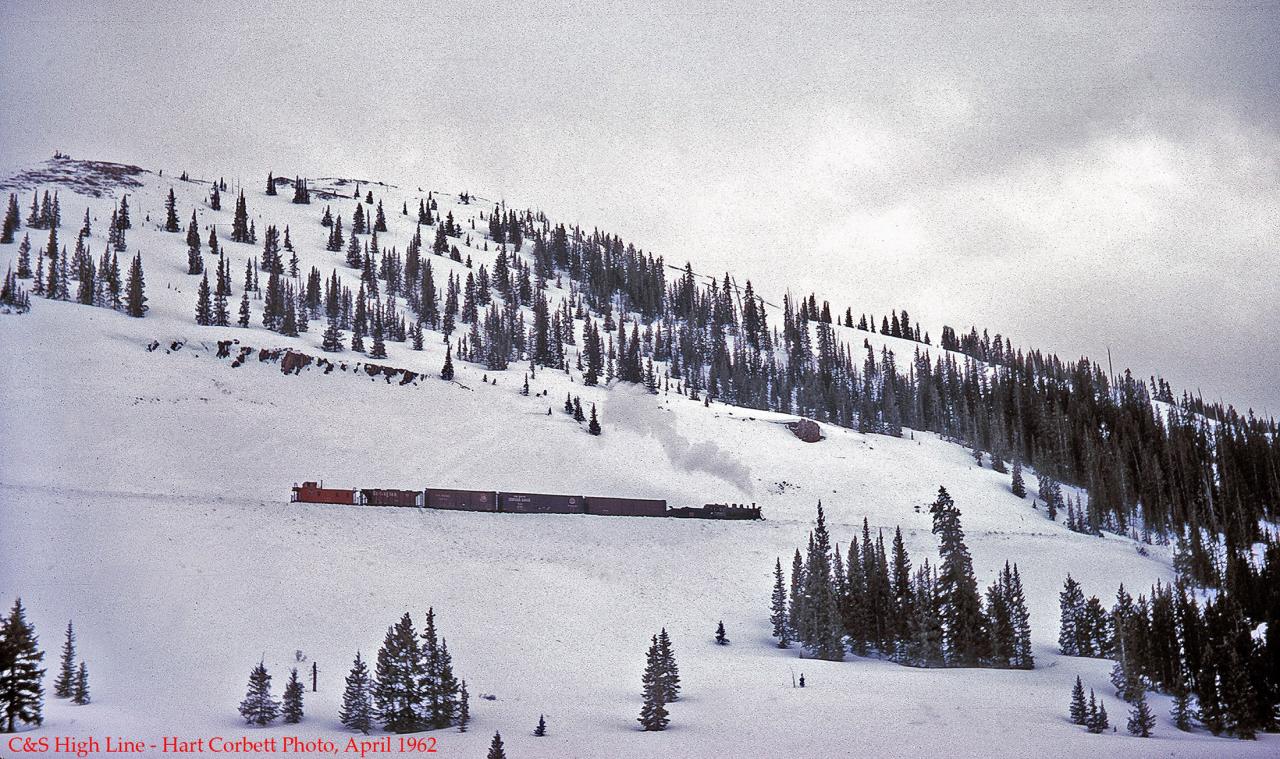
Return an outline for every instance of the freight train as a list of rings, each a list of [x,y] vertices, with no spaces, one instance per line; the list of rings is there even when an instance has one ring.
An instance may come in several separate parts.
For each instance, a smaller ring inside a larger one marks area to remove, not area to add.
[[[754,504],[708,504],[698,507],[668,508],[666,500],[610,497],[427,488],[420,490],[326,488],[320,483],[309,481],[293,486],[290,502],[348,505],[407,507],[502,513],[541,513],[694,518],[733,520],[762,519],[761,509]]]

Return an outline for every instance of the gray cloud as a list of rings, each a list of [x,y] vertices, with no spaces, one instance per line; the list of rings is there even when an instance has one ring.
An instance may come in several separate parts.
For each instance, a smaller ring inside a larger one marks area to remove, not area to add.
[[[786,283],[871,312],[907,307],[930,328],[977,323],[1066,356],[1114,354],[1118,363],[1236,403],[1280,411],[1277,283],[1280,279],[1278,91],[1280,6],[1271,3],[1092,6],[957,4],[701,4],[695,13],[675,3],[616,8],[531,3],[390,8],[385,3],[230,8],[197,3],[131,4],[9,2],[0,11],[0,89],[10,106],[0,112],[5,160],[43,158],[54,150],[258,182],[266,167],[284,173],[376,175],[475,191],[545,208],[563,219],[613,229],[649,248],[709,271],[733,269],[775,298]]]

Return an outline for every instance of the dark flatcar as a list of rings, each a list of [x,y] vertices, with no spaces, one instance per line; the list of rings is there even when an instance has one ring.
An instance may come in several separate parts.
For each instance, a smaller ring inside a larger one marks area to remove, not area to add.
[[[497,511],[497,493],[493,491],[479,491],[427,488],[424,492],[426,508],[492,512]]]
[[[420,505],[422,496],[421,491],[411,490],[383,489],[361,489],[361,494],[364,504],[372,506],[412,507]]]
[[[514,493],[500,492],[498,495],[499,511],[506,513],[585,513],[585,500],[582,496],[574,495],[563,495],[528,493]]]
[[[292,487],[291,502],[322,503],[348,505],[354,505],[356,501],[356,491],[352,489],[342,489],[324,488],[316,482],[310,481]]]
[[[587,513],[598,515],[642,516],[667,516],[667,504],[666,500],[623,498],[592,496],[587,498]]]

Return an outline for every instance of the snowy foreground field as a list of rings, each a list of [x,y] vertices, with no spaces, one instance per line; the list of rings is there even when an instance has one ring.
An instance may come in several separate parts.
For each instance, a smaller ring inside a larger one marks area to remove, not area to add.
[[[1136,594],[1173,577],[1168,548],[1141,555],[1131,540],[1076,535],[1009,493],[1007,476],[976,467],[966,450],[921,433],[895,439],[824,426],[822,443],[804,444],[779,423],[789,418],[623,388],[583,388],[561,373],[540,371],[522,397],[523,365],[498,374],[497,386],[481,384],[482,368],[459,361],[456,384],[429,378],[404,387],[350,373],[283,375],[277,364],[214,359],[214,341],[236,337],[255,347],[298,346],[318,355],[319,327],[295,341],[262,331],[192,326],[195,279],[184,274],[185,253],[174,235],[171,255],[149,255],[161,233],[140,229],[152,315],[139,321],[107,310],[35,299],[32,313],[0,319],[0,602],[20,595],[39,634],[52,684],[61,631],[74,618],[81,652],[91,671],[93,703],[79,708],[49,697],[44,726],[24,736],[122,738],[324,738],[343,748],[350,737],[336,717],[344,679],[357,649],[372,660],[388,626],[407,610],[420,626],[430,606],[472,696],[470,730],[435,732],[440,757],[481,757],[498,729],[511,757],[1155,756],[1276,756],[1277,736],[1245,742],[1174,730],[1166,697],[1149,694],[1160,720],[1150,741],[1123,734],[1124,707],[1106,680],[1112,662],[1057,656],[1058,592],[1068,571],[1109,606],[1120,582]],[[927,507],[941,484],[955,497],[983,589],[1007,559],[1017,563],[1027,591],[1037,667],[1034,671],[920,670],[872,659],[818,662],[773,647],[767,613],[774,561],[804,544],[820,499],[834,539],[844,546],[868,516],[873,530],[901,525],[914,563],[937,556]],[[336,487],[460,487],[666,498],[673,507],[719,501],[759,503],[763,522],[487,514],[289,504],[290,484],[320,478]],[[278,696],[291,666],[319,668],[319,693],[306,692],[306,717],[300,725],[247,728],[236,711],[250,668],[263,658]],[[665,733],[637,730],[644,651],[660,626],[671,633],[684,687]],[[1102,695],[1119,732],[1095,736],[1067,722],[1067,702],[1076,675]],[[604,434],[593,438],[560,411],[566,391],[602,405]],[[386,365],[438,373],[443,345],[418,353],[393,344]],[[78,220],[84,204],[64,193],[64,218]],[[723,619],[732,645],[716,646],[712,633]],[[294,244],[318,233],[297,217]],[[547,716],[548,736],[530,735],[541,713]],[[156,219],[156,199],[138,201]],[[809,687],[791,687],[802,672]]]

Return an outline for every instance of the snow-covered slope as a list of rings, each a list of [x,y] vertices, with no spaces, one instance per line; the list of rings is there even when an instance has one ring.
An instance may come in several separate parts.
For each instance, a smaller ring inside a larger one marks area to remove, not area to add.
[[[521,396],[525,365],[496,373],[458,361],[456,383],[438,381],[445,346],[430,332],[424,352],[391,342],[384,363],[429,375],[406,386],[352,372],[283,374],[277,364],[252,360],[237,368],[214,354],[217,340],[319,353],[320,330],[290,339],[255,327],[199,327],[192,324],[197,278],[187,275],[184,237],[157,230],[170,186],[178,192],[179,218],[229,231],[231,214],[207,209],[204,185],[147,174],[129,196],[135,219],[128,246],[143,253],[150,310],[146,319],[37,297],[29,314],[0,317],[0,603],[21,594],[52,661],[66,620],[73,617],[92,677],[94,704],[78,708],[50,698],[43,735],[323,737],[346,742],[336,714],[344,677],[357,650],[371,658],[388,626],[407,610],[419,622],[431,606],[473,696],[471,731],[437,733],[442,756],[480,756],[499,729],[512,757],[1059,755],[1194,756],[1275,755],[1275,736],[1247,743],[1175,731],[1165,698],[1152,696],[1160,718],[1155,740],[1089,735],[1065,720],[1070,688],[1077,674],[1106,698],[1115,723],[1125,712],[1106,681],[1110,662],[1057,656],[1057,593],[1067,572],[1108,602],[1121,582],[1136,592],[1172,576],[1168,550],[1072,533],[1009,493],[1006,476],[975,467],[967,451],[923,433],[895,439],[824,426],[824,442],[804,444],[780,424],[788,418],[624,387],[585,388],[575,373],[539,371]],[[1036,671],[918,670],[876,660],[814,661],[772,647],[767,605],[774,561],[803,544],[820,499],[837,542],[851,540],[866,515],[874,529],[901,525],[914,561],[936,555],[927,509],[942,484],[958,505],[983,588],[1007,558],[1019,565],[1031,610]],[[674,506],[752,500],[765,509],[766,522],[486,514],[289,504],[289,485],[318,477],[340,486],[450,486],[666,498]],[[264,658],[279,688],[298,651],[319,665],[320,692],[307,694],[307,719],[299,726],[246,729],[235,711],[251,665]],[[660,626],[671,631],[685,689],[665,734],[636,731],[643,650]],[[298,207],[255,186],[245,190],[257,228],[288,225],[302,264],[348,275],[340,254],[324,251],[323,199]],[[62,185],[63,235],[73,235],[86,205],[94,218],[93,255],[99,255],[114,198],[75,195]],[[403,248],[413,229],[400,204],[414,208],[426,189],[375,187],[391,227],[381,242]],[[594,438],[560,410],[567,392],[601,407],[604,435]],[[450,210],[466,230],[486,200],[463,206],[437,191],[441,214]],[[246,258],[261,251],[225,240],[238,296]],[[438,282],[461,265],[433,256]],[[720,648],[711,638],[720,619],[734,643]],[[549,736],[531,736],[539,714],[547,714]],[[16,256],[15,245],[0,247],[0,270]],[[494,252],[472,247],[462,253],[490,263]],[[793,689],[792,676],[804,672],[809,688]],[[348,352],[337,357],[351,365],[368,360]],[[351,199],[333,206],[349,219]],[[30,231],[36,249],[47,233]]]

